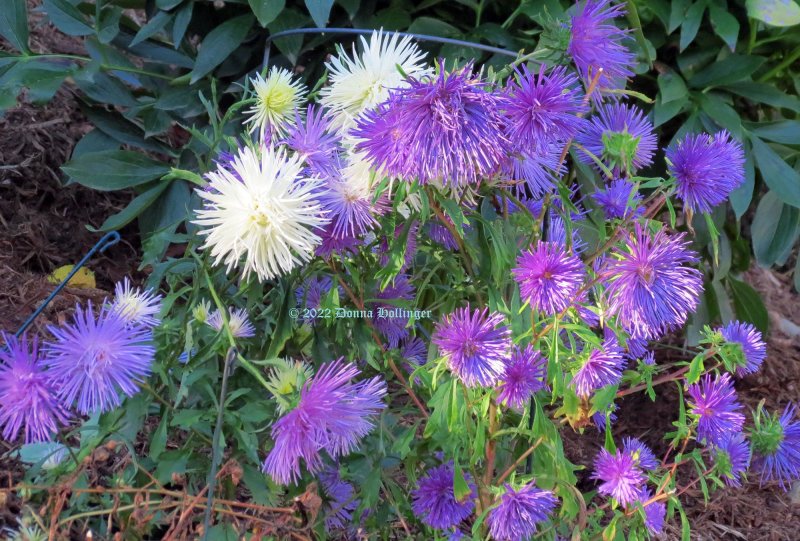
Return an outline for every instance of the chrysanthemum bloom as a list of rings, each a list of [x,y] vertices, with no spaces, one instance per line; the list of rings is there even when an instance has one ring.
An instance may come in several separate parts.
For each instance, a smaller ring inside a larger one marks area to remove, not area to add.
[[[158,325],[160,321],[158,317],[161,307],[162,296],[149,289],[133,288],[128,277],[124,277],[124,281],[116,283],[114,300],[110,305],[110,311],[117,313],[124,319],[130,323],[152,328]]]
[[[496,172],[508,155],[510,143],[503,133],[504,119],[500,111],[506,101],[505,97],[472,71],[472,65],[451,72],[441,71],[436,77],[410,78],[408,87],[392,91],[389,100],[376,110],[365,114],[352,134],[360,140],[356,148],[364,152],[374,165],[387,175],[399,177],[409,181],[417,180],[421,183],[439,182],[445,186],[459,186],[474,184]]]
[[[680,328],[697,306],[703,289],[702,272],[687,265],[698,262],[697,254],[689,249],[683,234],[670,236],[663,229],[652,235],[637,223],[633,236],[628,238],[624,245],[614,248],[601,273],[607,282],[606,293],[608,301],[608,314],[617,317],[622,326],[636,339],[657,339],[670,329]]]
[[[769,414],[760,409],[754,419],[754,426],[750,435],[754,458],[753,463],[754,469],[760,472],[760,484],[773,480],[778,482],[783,489],[788,491],[793,481],[800,479],[800,423],[796,418],[796,406],[789,404],[785,409],[782,415],[778,417],[777,412]]]
[[[606,219],[620,219],[632,216],[641,216],[644,212],[644,208],[640,206],[642,197],[635,188],[633,184],[624,179],[616,179],[609,184],[605,189],[599,189],[591,196],[601,208]]]
[[[594,470],[591,478],[601,481],[598,492],[615,498],[621,505],[626,506],[638,499],[642,485],[647,479],[634,459],[629,453],[618,450],[613,454],[602,448],[595,459]]]
[[[425,476],[419,480],[418,488],[412,492],[412,509],[416,517],[428,526],[439,529],[446,529],[457,525],[472,514],[475,506],[474,501],[477,495],[477,491],[470,474],[465,471],[463,475],[471,491],[469,495],[460,500],[456,499],[454,491],[454,466],[452,461],[433,468],[429,469]]]
[[[595,425],[598,431],[604,432],[608,428],[607,424],[610,422],[612,424],[617,420],[617,416],[615,412],[618,408],[617,404],[612,404],[608,409],[608,419],[606,415],[607,411],[599,411],[592,415],[592,421]]]
[[[651,491],[647,488],[643,488],[639,499],[643,506],[644,520],[644,524],[648,531],[652,535],[658,535],[663,532],[666,516],[666,504],[661,500],[652,502],[648,502],[653,496]]]
[[[350,155],[344,165],[333,174],[326,176],[318,194],[319,202],[326,211],[331,220],[333,235],[343,237],[360,235],[377,225],[374,215],[383,212],[385,205],[385,201],[373,202],[373,191],[372,187],[373,175],[368,162],[355,155]]]
[[[616,174],[624,173],[632,173],[651,164],[653,155],[657,149],[657,138],[652,124],[637,106],[620,103],[601,105],[584,130],[575,139],[584,148],[577,154],[580,160],[589,164],[595,164],[591,154],[598,158]]]
[[[390,90],[407,86],[404,74],[410,77],[418,77],[430,71],[425,62],[425,55],[408,36],[401,38],[394,33],[373,32],[368,43],[364,36],[360,37],[362,51],[359,56],[353,44],[352,59],[342,48],[326,65],[329,72],[330,85],[322,88],[320,92],[320,103],[329,109],[333,116],[333,124],[338,129],[351,127],[358,116],[363,112],[374,108],[388,98]]]
[[[517,71],[514,78],[510,78],[507,90],[509,97],[505,110],[507,121],[506,135],[518,149],[527,148],[538,151],[546,149],[550,142],[563,142],[573,137],[579,132],[585,121],[577,115],[587,112],[588,107],[583,101],[583,96],[578,86],[577,78],[567,72],[564,66],[557,67],[546,73],[544,64],[537,73],[532,73],[525,67]]]
[[[567,224],[562,216],[550,214],[547,219],[549,225],[547,231],[547,240],[552,243],[558,244],[574,254],[580,254],[584,252],[587,246],[574,223],[569,224],[571,229],[568,232]]]
[[[623,43],[627,36],[628,32],[619,28],[613,24],[613,20],[626,14],[623,4],[615,4],[608,0],[587,0],[579,9],[578,13],[570,19],[570,38],[567,52],[572,58],[582,79],[588,85],[602,68],[602,71],[597,86],[601,89],[612,89],[625,87],[625,79],[634,75],[630,67],[634,65],[635,56]]]
[[[763,340],[761,332],[756,329],[752,324],[735,321],[732,321],[722,328],[718,330],[726,342],[738,344],[741,347],[745,364],[738,367],[736,374],[740,377],[758,371],[766,357],[766,345]]]
[[[526,541],[532,538],[537,531],[537,524],[546,521],[552,513],[558,503],[557,497],[550,491],[537,488],[532,481],[516,490],[508,484],[504,484],[506,491],[501,495],[499,504],[490,510],[487,517],[487,521],[492,538],[498,541]]]
[[[428,237],[433,241],[448,250],[456,250],[458,246],[457,240],[448,227],[438,221],[431,221],[427,223],[428,231]],[[444,216],[448,223],[453,224],[452,220],[448,216]]]
[[[521,297],[529,303],[533,309],[539,311],[548,316],[554,315],[567,308],[574,299],[585,278],[585,267],[579,258],[566,252],[565,247],[560,243],[539,241],[527,251],[523,251],[517,260],[517,267],[512,270],[515,280],[519,285]]]
[[[265,78],[258,73],[251,81],[256,102],[253,107],[245,112],[249,117],[245,123],[250,125],[250,133],[258,132],[262,141],[266,135],[274,133],[283,134],[287,125],[292,121],[295,110],[300,107],[307,91],[304,85],[298,80],[294,80],[292,74],[287,70],[273,66]]]
[[[262,280],[271,279],[290,271],[302,262],[309,260],[321,239],[314,231],[328,222],[314,194],[318,184],[316,180],[300,176],[302,165],[299,157],[286,155],[285,151],[263,148],[259,157],[251,148],[241,148],[232,165],[240,178],[222,167],[207,175],[213,191],[197,190],[198,195],[205,200],[205,207],[197,211],[197,217],[193,222],[201,227],[199,234],[207,237],[203,249],[210,248],[215,264],[225,263],[229,272],[244,258],[243,273],[246,278],[253,272]]]
[[[229,308],[227,316],[228,318],[228,326],[232,335],[236,338],[249,338],[255,336],[255,329],[249,319],[247,311],[243,308],[237,309]],[[219,310],[215,310],[208,316],[207,324],[217,331],[221,331],[224,327],[222,314]]]
[[[638,466],[644,470],[652,470],[658,467],[659,463],[652,450],[643,442],[637,438],[627,436],[623,438],[623,450],[632,457]]]
[[[504,370],[498,386],[498,401],[504,403],[510,408],[521,409],[533,394],[546,386],[547,372],[547,359],[531,346],[527,345],[523,348],[517,346],[513,348],[510,358],[506,361]]]
[[[504,316],[499,313],[490,313],[488,308],[477,309],[473,312],[467,306],[444,317],[442,322],[437,324],[431,341],[438,346],[441,355],[445,357],[449,368],[469,387],[495,385],[504,372],[506,359],[511,346],[510,331],[504,323]]]
[[[711,453],[718,475],[723,478],[728,486],[741,487],[741,475],[746,472],[750,464],[751,454],[750,446],[742,433],[735,433],[724,436],[720,442],[712,447]]]
[[[343,480],[340,475],[338,470],[334,468],[329,468],[320,473],[319,478],[326,500],[323,509],[325,516],[325,527],[327,531],[343,529],[347,524],[351,522],[353,513],[359,505],[360,500],[355,497],[355,491],[353,485]]]
[[[710,212],[713,208],[726,201],[730,193],[745,182],[745,156],[741,143],[730,138],[728,132],[722,131],[712,136],[705,133],[697,135],[687,134],[673,146],[667,149],[666,157],[669,167],[668,172],[676,181],[677,195],[688,209],[697,212]]]
[[[398,348],[399,342],[409,336],[408,321],[407,317],[393,315],[391,311],[398,309],[396,305],[378,302],[373,306],[373,324],[380,334],[386,338],[390,348]],[[400,274],[384,288],[376,293],[376,299],[398,301],[404,300],[408,301],[414,299],[415,289],[409,279],[408,275]]]
[[[69,414],[57,397],[54,383],[46,372],[38,350],[38,342],[35,337],[30,344],[25,334],[21,339],[3,333],[2,337],[6,347],[0,346],[0,424],[3,439],[10,442],[15,440],[23,428],[25,443],[48,441],[58,430],[59,426],[67,423]]]
[[[730,374],[726,373],[713,379],[710,374],[706,374],[699,383],[694,384],[689,387],[687,392],[692,399],[689,403],[691,414],[696,415],[698,420],[697,435],[698,441],[705,441],[710,444],[718,444],[728,435],[740,432],[743,426],[745,418],[741,412],[742,406],[738,401]]]
[[[296,483],[300,477],[300,459],[304,461],[309,472],[314,473],[322,469],[322,449],[334,459],[352,452],[363,437],[374,428],[374,418],[386,405],[381,401],[386,392],[386,383],[377,377],[355,383],[351,381],[361,373],[356,366],[339,360],[322,365],[316,375],[303,384],[297,406],[274,423],[271,430],[274,446],[263,464],[263,469],[279,484]]]
[[[410,374],[414,372],[419,367],[423,365],[427,362],[427,347],[424,341],[417,337],[410,337],[404,341],[400,349],[400,355],[404,362],[403,365],[406,371]]]
[[[321,307],[322,298],[329,293],[333,285],[333,279],[329,276],[315,276],[308,279],[295,291],[295,295],[298,306],[309,309],[317,309]]]
[[[66,404],[71,405],[77,401],[76,410],[82,414],[103,413],[118,407],[122,401],[119,395],[134,396],[139,390],[139,386],[150,374],[155,352],[152,342],[152,330],[136,325],[132,326],[121,316],[104,308],[95,316],[90,302],[85,310],[77,305],[72,323],[59,327],[51,326],[47,328],[56,341],[46,344],[46,363],[60,399]]]
[[[611,338],[604,341],[601,348],[592,350],[583,364],[573,377],[571,383],[579,397],[588,398],[595,391],[608,385],[613,385],[620,382],[625,364],[623,354],[615,339]]]
[[[317,175],[324,171],[329,171],[334,165],[340,137],[332,128],[326,116],[327,112],[323,108],[309,104],[304,120],[299,112],[295,112],[295,123],[288,128],[286,137],[280,141],[287,146],[306,162]]]

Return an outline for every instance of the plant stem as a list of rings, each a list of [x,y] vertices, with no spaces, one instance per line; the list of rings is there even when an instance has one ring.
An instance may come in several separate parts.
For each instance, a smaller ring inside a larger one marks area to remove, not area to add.
[[[758,82],[767,82],[783,70],[793,65],[800,57],[800,45],[790,53],[779,64],[775,66],[762,76],[758,78]]]

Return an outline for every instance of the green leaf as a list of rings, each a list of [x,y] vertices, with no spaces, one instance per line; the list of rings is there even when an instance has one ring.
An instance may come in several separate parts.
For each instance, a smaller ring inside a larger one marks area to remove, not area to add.
[[[738,319],[749,322],[756,326],[762,333],[766,334],[769,326],[769,320],[767,311],[759,295],[751,286],[744,282],[728,277],[727,280],[730,287],[734,304],[734,308]]]
[[[209,73],[221,63],[234,51],[238,48],[252,26],[254,20],[252,15],[246,14],[229,20],[214,28],[202,41],[197,59],[191,74],[191,83],[193,84]]]
[[[789,95],[776,88],[773,84],[761,83],[746,81],[741,81],[734,84],[725,86],[724,90],[741,96],[755,103],[760,103],[768,105],[778,108],[786,108],[796,112],[800,112],[800,100],[795,96]]]
[[[285,7],[285,0],[249,0],[249,4],[259,23],[263,27],[265,27],[275,19]]]
[[[177,12],[174,19],[172,33],[172,37],[175,50],[180,46],[182,40],[191,21],[193,12],[194,2],[190,1],[183,5]]]
[[[686,98],[687,94],[687,87],[682,77],[674,71],[670,70],[666,72],[658,75],[658,85],[662,104],[666,104],[670,102]]]
[[[689,370],[686,376],[687,384],[692,384],[696,383],[699,379],[704,370],[704,353],[700,353],[695,356],[689,366]]]
[[[680,42],[680,51],[684,51],[691,43],[695,38],[701,24],[706,7],[706,0],[697,0],[686,12],[686,16],[681,25]]]
[[[797,257],[797,261],[794,270],[794,277],[793,281],[794,283],[794,287],[796,291],[800,292],[800,257]]]
[[[100,13],[99,23],[97,26],[96,35],[99,41],[105,44],[110,43],[119,32],[119,24],[122,14],[122,10],[116,7],[109,8],[103,8]]]
[[[119,105],[125,107],[132,107],[138,103],[127,86],[107,73],[100,71],[100,65],[96,62],[92,62],[87,64],[74,75],[73,79],[75,83],[89,98],[103,104]]]
[[[672,0],[671,7],[667,29],[667,33],[670,34],[680,27],[686,17],[686,13],[689,7],[689,0]]]
[[[461,37],[461,32],[454,26],[442,20],[430,17],[418,17],[412,24],[407,31],[411,33],[416,33],[446,37],[456,38]]]
[[[798,236],[800,223],[800,209],[784,204],[778,195],[773,191],[769,191],[761,199],[758,205],[752,225],[751,232],[754,253],[759,264],[768,267],[786,258]]]
[[[12,66],[0,78],[0,87],[15,88],[22,86],[28,89],[28,98],[34,103],[45,103],[53,97],[64,81],[74,71],[74,64],[61,61],[52,61],[40,59],[34,59],[27,61],[21,61]]]
[[[110,150],[81,155],[62,166],[62,170],[69,176],[71,180],[85,186],[102,191],[118,190],[143,184],[158,178],[169,172],[169,165],[156,161],[140,153],[122,150]]]
[[[65,0],[43,0],[44,11],[54,26],[66,34],[74,36],[84,36],[96,33],[94,29],[80,11],[74,6]]]
[[[752,200],[755,184],[755,170],[753,157],[749,146],[745,140],[744,146],[745,148],[745,182],[731,193],[729,197],[732,207],[736,215],[739,220],[747,210]]]
[[[465,478],[461,467],[459,463],[456,462],[454,472],[454,494],[455,498],[458,502],[462,502],[468,497],[469,497],[472,491]]]
[[[72,153],[72,159],[75,159],[85,154],[108,150],[115,150],[119,148],[120,143],[101,131],[95,128],[90,131],[85,135],[81,139],[75,146]]]
[[[150,450],[149,457],[157,461],[158,457],[166,450],[167,436],[168,416],[165,412],[162,416],[158,426],[150,441]]]
[[[800,121],[796,120],[779,120],[781,121],[756,123],[746,123],[745,126],[748,130],[760,138],[779,143],[790,145],[797,145],[800,141]]]
[[[727,130],[737,139],[742,139],[742,129],[741,120],[736,110],[726,103],[718,96],[712,93],[701,93],[698,97],[699,103],[703,112],[707,114],[710,120],[717,125]]]
[[[661,100],[660,94],[656,99],[653,110],[653,124],[655,128],[667,122],[679,114],[688,103],[689,101],[688,96],[684,95],[681,99],[671,101],[665,104]]]
[[[784,203],[800,208],[800,173],[791,167],[776,153],[766,144],[757,137],[751,135],[750,139],[758,167],[764,180],[771,190],[774,190]]]
[[[275,34],[284,30],[301,27],[308,24],[308,17],[290,9],[285,9],[273,22],[268,25],[268,29],[271,34]],[[274,41],[275,46],[293,63],[296,62],[303,43],[303,36],[299,35],[280,37]]]
[[[328,18],[333,4],[333,0],[305,0],[305,4],[316,26],[322,28],[327,26]]]
[[[688,82],[690,87],[697,88],[704,88],[713,86],[730,85],[747,78],[759,68],[764,62],[765,58],[758,56],[733,54],[728,57],[711,65],[690,78]]]
[[[81,110],[87,117],[97,128],[122,143],[138,147],[144,150],[148,150],[168,155],[174,155],[172,149],[156,140],[150,139],[146,139],[144,132],[139,126],[124,118],[120,114],[108,111],[104,109],[82,106]]]
[[[733,15],[728,11],[717,5],[712,4],[709,8],[709,15],[712,26],[716,34],[727,44],[731,51],[735,50],[740,27],[739,23]]]
[[[105,232],[119,229],[135,219],[159,197],[170,184],[170,181],[161,182],[150,188],[136,197],[120,212],[108,217],[98,230]]]
[[[183,2],[185,0],[156,0],[155,3],[157,7],[163,10],[170,10]],[[190,0],[189,3],[193,3],[193,0]]]
[[[773,26],[784,27],[800,24],[800,6],[793,0],[746,0],[746,7],[748,16]]]
[[[0,8],[0,34],[7,40],[17,49],[26,54],[30,53],[30,49],[28,45],[28,40],[29,34],[28,29],[26,0],[6,0]]]
[[[131,46],[135,45],[159,33],[167,24],[172,18],[171,14],[165,11],[159,11],[156,15],[149,20],[137,33],[131,42]]]

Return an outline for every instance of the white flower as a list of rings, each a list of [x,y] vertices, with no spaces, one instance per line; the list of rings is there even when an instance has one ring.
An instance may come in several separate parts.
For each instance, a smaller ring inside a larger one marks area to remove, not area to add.
[[[259,156],[251,148],[242,148],[228,166],[230,171],[221,167],[207,175],[209,185],[206,190],[198,190],[198,195],[205,200],[205,207],[197,211],[197,218],[193,223],[203,227],[198,234],[207,236],[203,249],[210,248],[215,264],[224,262],[229,272],[244,257],[243,273],[245,277],[254,271],[261,280],[274,278],[290,271],[301,263],[309,260],[321,239],[314,231],[329,222],[315,197],[314,191],[318,186],[319,180],[301,176],[302,163],[299,157],[271,148],[262,148]]]
[[[402,73],[398,69],[398,65],[406,75],[418,77],[430,70],[423,62],[425,56],[412,41],[410,37],[400,38],[397,33],[386,34],[382,32],[373,32],[368,44],[364,36],[360,38],[363,51],[357,56],[354,44],[352,58],[340,47],[338,55],[325,64],[330,73],[330,85],[320,91],[320,102],[330,110],[334,117],[332,123],[334,127],[345,131],[353,126],[357,117],[363,112],[376,106],[388,98],[390,89],[407,86]]]
[[[265,79],[259,73],[251,81],[257,104],[245,112],[251,116],[244,123],[250,124],[249,133],[258,131],[263,142],[266,131],[284,133],[286,126],[294,120],[294,111],[300,107],[307,92],[306,87],[298,80],[293,80],[292,74],[287,70],[273,66]]]
[[[109,309],[120,316],[129,323],[141,325],[147,327],[156,327],[160,321],[157,315],[160,311],[162,297],[149,289],[132,288],[129,278],[125,277],[123,281],[115,284],[115,297]]]
[[[243,308],[236,310],[228,308],[228,326],[232,335],[236,338],[246,338],[255,336],[255,329],[249,319],[246,310]],[[222,330],[224,326],[221,312],[215,309],[208,319],[207,324],[218,331]]]

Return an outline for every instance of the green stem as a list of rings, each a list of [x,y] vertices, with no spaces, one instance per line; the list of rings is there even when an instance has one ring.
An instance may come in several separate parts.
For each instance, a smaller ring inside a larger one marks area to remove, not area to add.
[[[773,78],[776,75],[786,68],[792,66],[800,57],[800,46],[798,46],[776,66],[771,69],[765,74],[758,78],[758,82],[766,82]]]
[[[122,71],[171,81],[175,79],[175,75],[169,75],[157,73],[133,67],[110,65],[101,63],[99,68],[109,71]],[[25,62],[37,59],[68,59],[83,62],[90,62],[94,59],[76,55],[51,53],[46,54],[28,55],[19,58]]]

